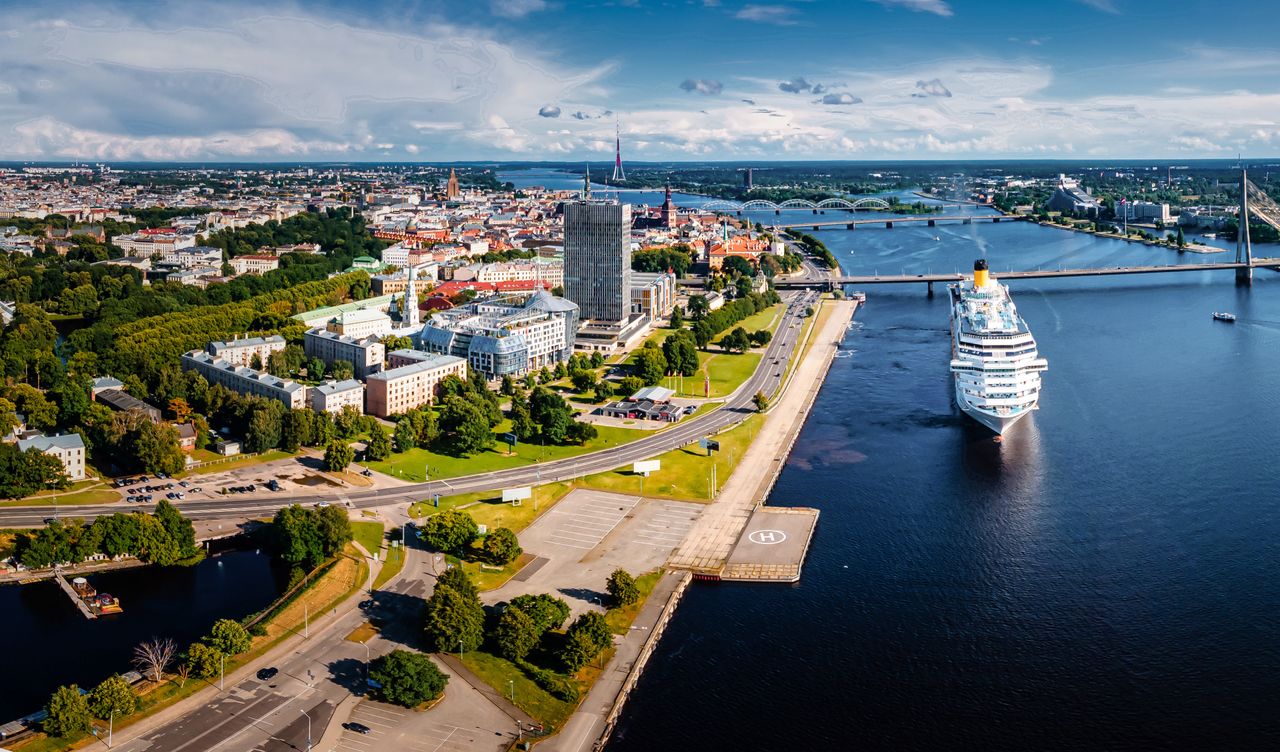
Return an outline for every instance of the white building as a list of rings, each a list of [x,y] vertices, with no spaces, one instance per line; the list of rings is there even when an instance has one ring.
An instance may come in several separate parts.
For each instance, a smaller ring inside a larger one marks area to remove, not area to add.
[[[304,351],[308,357],[318,357],[328,366],[339,360],[350,361],[354,367],[354,376],[358,379],[365,379],[371,374],[382,370],[385,357],[385,347],[377,336],[370,336],[360,339],[347,336],[323,329],[312,329],[304,334]]]
[[[1117,221],[1123,221],[1127,218],[1131,222],[1148,220],[1168,223],[1172,221],[1169,203],[1157,203],[1142,201],[1120,202],[1115,205]]]
[[[111,243],[121,249],[127,255],[134,255],[142,257],[154,257],[169,258],[181,249],[194,247],[196,243],[195,235],[164,231],[143,230],[137,233],[116,236],[110,239]]]
[[[540,291],[528,297],[517,296],[493,298],[438,312],[422,328],[420,340],[423,350],[466,358],[470,368],[479,371],[489,378],[521,374],[566,360],[572,355],[578,323],[578,307],[568,300]]]
[[[367,308],[358,310],[344,311],[329,321],[326,327],[328,331],[354,339],[364,339],[370,337],[381,337],[391,333],[392,329],[392,323],[390,317],[382,311],[375,308]]]
[[[204,350],[214,358],[223,360],[233,365],[246,367],[250,366],[256,354],[264,367],[271,353],[277,351],[285,349],[286,342],[283,336],[276,335],[265,337],[256,337],[209,343]]]
[[[279,401],[289,408],[306,408],[306,387],[293,381],[282,379],[217,358],[204,351],[197,350],[182,355],[181,363],[183,370],[193,370],[199,373],[211,384],[219,384],[240,394],[258,396]]]
[[[330,381],[311,388],[310,393],[311,408],[317,412],[326,412],[334,414],[341,412],[344,407],[350,405],[363,413],[365,400],[364,385],[353,379],[339,382]]]
[[[229,262],[236,274],[262,274],[279,268],[279,258],[269,254],[250,254],[233,257]]]
[[[67,477],[72,481],[78,481],[86,478],[85,469],[86,449],[81,437],[77,432],[64,435],[48,436],[39,436],[17,440],[17,448],[22,451],[33,449],[56,457],[62,464]]]

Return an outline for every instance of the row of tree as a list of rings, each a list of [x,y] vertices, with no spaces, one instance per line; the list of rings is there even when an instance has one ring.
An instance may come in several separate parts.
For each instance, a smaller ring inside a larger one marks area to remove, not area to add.
[[[144,562],[163,566],[194,563],[199,560],[201,552],[196,543],[193,525],[169,501],[161,500],[153,513],[117,513],[101,517],[86,526],[81,520],[53,521],[42,528],[19,534],[15,542],[15,557],[23,565],[32,569],[46,568],[54,565],[79,563],[96,554],[103,554],[109,557],[133,556]]]
[[[482,560],[497,566],[505,566],[519,557],[522,551],[515,533],[506,527],[500,527],[484,536],[480,535],[478,525],[468,513],[451,509],[431,515],[419,528],[422,540],[428,548],[466,560]]]

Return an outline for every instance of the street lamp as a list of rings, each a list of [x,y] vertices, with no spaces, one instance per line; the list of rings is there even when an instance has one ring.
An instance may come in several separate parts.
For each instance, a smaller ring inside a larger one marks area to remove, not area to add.
[[[514,706],[514,680],[509,680],[511,701]]]
[[[300,712],[307,718],[307,742],[306,751],[311,752],[312,748],[311,725],[311,719],[307,711],[300,709]]]
[[[369,678],[370,658],[369,647],[366,641],[362,643],[366,651],[366,685],[368,682]]]

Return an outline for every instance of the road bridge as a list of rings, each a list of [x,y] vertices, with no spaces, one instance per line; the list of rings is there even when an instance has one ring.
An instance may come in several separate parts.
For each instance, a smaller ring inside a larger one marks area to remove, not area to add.
[[[966,214],[964,215],[902,215],[889,218],[842,220],[836,220],[777,223],[771,226],[783,229],[796,229],[811,228],[816,231],[822,228],[832,228],[841,227],[852,230],[859,226],[874,226],[881,225],[890,230],[896,225],[909,223],[924,224],[931,227],[941,223],[959,223],[965,225],[981,222],[996,223],[1018,221],[1025,221],[1027,217],[1020,215],[978,215]]]
[[[1054,278],[1092,277],[1225,270],[1250,270],[1258,268],[1280,269],[1280,258],[1261,258],[1246,262],[1228,262],[1193,264],[1064,269],[1046,269],[997,272],[993,271],[992,276],[1001,281]],[[895,275],[849,275],[832,277],[827,280],[789,279],[775,279],[775,286],[779,289],[829,289],[846,285],[902,284],[925,283],[932,292],[933,283],[949,283],[961,281],[967,275],[957,272],[952,273],[899,274]]]

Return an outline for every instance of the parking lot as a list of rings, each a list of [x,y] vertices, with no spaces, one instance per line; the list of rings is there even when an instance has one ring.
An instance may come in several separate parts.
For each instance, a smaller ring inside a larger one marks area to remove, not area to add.
[[[503,731],[482,728],[480,724],[465,726],[453,725],[447,722],[450,712],[441,713],[443,706],[425,714],[370,700],[363,700],[352,712],[338,744],[334,749],[340,752],[380,752],[384,750],[404,750],[408,752],[455,752],[466,750],[503,748],[511,737]],[[352,730],[353,723],[367,727],[368,733],[362,733]],[[451,684],[446,690],[446,703],[451,691],[460,691]]]
[[[503,601],[520,594],[551,593],[564,598],[576,614],[604,603],[604,583],[615,568],[622,568],[636,576],[660,568],[683,540],[704,508],[701,504],[654,499],[576,488],[519,535],[521,546],[538,559],[526,566],[529,576],[518,575],[502,587],[484,596],[487,602]]]

